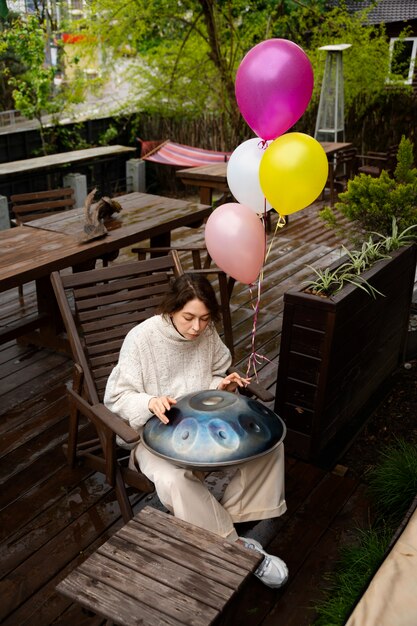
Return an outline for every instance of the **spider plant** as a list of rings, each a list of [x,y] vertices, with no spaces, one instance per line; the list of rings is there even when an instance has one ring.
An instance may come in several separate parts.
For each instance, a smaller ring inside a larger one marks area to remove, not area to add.
[[[315,294],[328,297],[337,293],[348,283],[362,289],[375,298],[377,294],[383,295],[367,281],[357,273],[350,263],[346,262],[333,270],[329,268],[319,269],[309,265],[308,266],[316,275],[316,279],[312,280],[304,281],[305,289]]]
[[[384,248],[386,252],[390,252],[399,248],[405,245],[411,244],[416,239],[412,237],[411,231],[416,228],[417,228],[417,224],[412,225],[400,232],[398,232],[398,227],[397,222],[395,216],[392,219],[392,230],[391,235],[386,236],[380,233],[372,232],[372,234],[377,235],[380,239],[380,245]]]
[[[302,281],[306,285],[306,289],[318,295],[328,296],[339,291],[343,286],[340,274],[340,268],[333,270],[329,268],[322,269],[307,265],[316,275],[316,279],[312,280]]]
[[[365,279],[363,277],[356,274],[352,274],[347,273],[343,277],[344,282],[350,283],[357,287],[362,289],[370,295],[376,299],[376,295],[384,296],[385,295],[378,290]]]

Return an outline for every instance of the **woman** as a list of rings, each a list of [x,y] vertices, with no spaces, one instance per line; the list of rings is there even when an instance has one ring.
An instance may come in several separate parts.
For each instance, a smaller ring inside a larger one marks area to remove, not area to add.
[[[169,421],[167,412],[179,396],[208,389],[233,391],[248,384],[249,380],[235,372],[224,375],[231,364],[230,352],[220,339],[214,325],[219,318],[219,308],[213,288],[205,277],[195,274],[185,274],[174,281],[160,308],[160,312],[132,329],[125,338],[118,361],[108,380],[104,400],[105,405],[124,419],[139,432],[151,416],[155,415],[166,425]],[[277,517],[285,512],[284,485],[284,453],[282,444],[268,455],[239,465],[220,502],[212,495],[196,472],[178,467],[149,451],[140,442],[132,451],[131,464],[136,466],[154,483],[159,499],[176,517],[216,533],[230,541],[239,541],[248,547],[262,552],[266,556],[255,574],[268,586],[279,587],[288,579],[287,565],[277,557],[266,554],[259,543],[251,539],[239,538],[233,523]]]

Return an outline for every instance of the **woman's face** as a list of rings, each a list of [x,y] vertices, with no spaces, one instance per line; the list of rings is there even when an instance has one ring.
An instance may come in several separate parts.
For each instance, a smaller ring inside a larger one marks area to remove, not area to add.
[[[193,340],[197,338],[206,328],[210,320],[210,314],[206,306],[203,302],[196,298],[197,299],[190,300],[181,310],[174,313],[171,316],[174,325],[178,332],[186,339]]]

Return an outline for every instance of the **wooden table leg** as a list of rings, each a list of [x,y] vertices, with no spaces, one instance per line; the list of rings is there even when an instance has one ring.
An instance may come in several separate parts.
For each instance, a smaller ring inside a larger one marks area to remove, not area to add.
[[[56,300],[49,275],[36,279],[36,290],[38,310],[38,314],[46,318],[37,331],[22,334],[17,340],[24,344],[31,344],[41,346],[59,352],[70,354],[70,349],[69,344],[63,333],[64,327],[61,315]]]
[[[210,206],[212,205],[212,199],[213,189],[209,187],[203,187],[201,185],[199,189],[200,203],[203,204]]]

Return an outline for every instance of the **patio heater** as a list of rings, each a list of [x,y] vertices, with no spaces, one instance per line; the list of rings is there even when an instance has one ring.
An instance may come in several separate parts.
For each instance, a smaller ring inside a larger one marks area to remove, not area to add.
[[[351,47],[351,44],[336,44],[319,47],[319,50],[326,50],[326,55],[325,66],[317,116],[314,138],[320,141],[344,141],[345,137],[344,120],[344,90],[343,67],[343,51]]]

